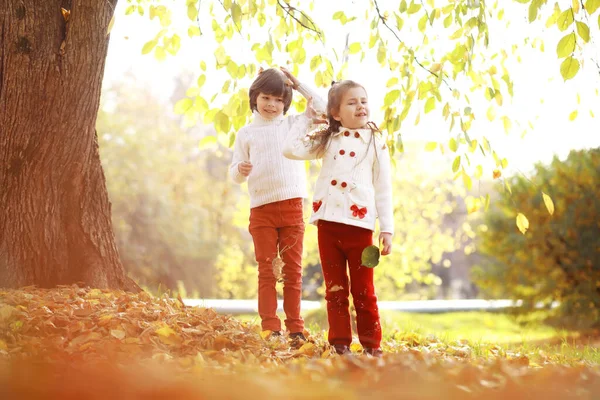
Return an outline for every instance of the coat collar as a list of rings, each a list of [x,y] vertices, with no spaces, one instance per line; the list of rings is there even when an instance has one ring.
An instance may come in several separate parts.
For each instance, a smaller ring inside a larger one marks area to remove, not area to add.
[[[370,128],[354,129],[348,129],[341,126],[338,131],[332,134],[333,137],[340,136],[340,135],[349,137],[360,138],[366,143],[369,142],[373,133]]]

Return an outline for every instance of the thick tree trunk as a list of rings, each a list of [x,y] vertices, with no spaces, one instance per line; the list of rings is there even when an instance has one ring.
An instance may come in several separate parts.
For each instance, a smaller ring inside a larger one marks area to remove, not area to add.
[[[99,156],[95,127],[108,44],[107,28],[118,0],[4,0],[0,12],[0,287],[18,287],[32,285],[47,287],[76,283],[102,288],[118,288],[135,291],[140,289],[125,273],[116,248],[104,175]],[[64,16],[61,7],[71,13]]]

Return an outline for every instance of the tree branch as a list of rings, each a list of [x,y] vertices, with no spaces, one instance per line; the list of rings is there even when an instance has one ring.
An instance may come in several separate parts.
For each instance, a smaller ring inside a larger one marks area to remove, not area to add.
[[[374,5],[375,5],[378,16],[380,20],[383,24],[396,38],[400,43],[405,43],[400,38],[396,32],[388,25],[385,18],[381,13],[377,0],[373,0]],[[421,68],[437,78],[441,77],[436,73],[432,71],[427,68],[418,60],[416,56],[414,58],[415,61]],[[442,72],[442,80],[449,89],[453,90],[444,77]]]
[[[306,29],[315,33],[318,35],[320,40],[323,40],[322,36],[322,32],[319,30],[317,26],[307,14],[300,10],[292,6],[288,3],[282,4],[282,0],[277,0],[278,6],[289,16],[299,24]],[[298,12],[309,21],[312,27],[308,26],[297,18],[294,14],[294,12]]]

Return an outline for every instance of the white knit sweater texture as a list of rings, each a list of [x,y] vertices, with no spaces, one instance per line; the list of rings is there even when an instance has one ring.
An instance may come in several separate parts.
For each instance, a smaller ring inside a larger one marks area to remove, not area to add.
[[[274,202],[295,198],[308,198],[306,171],[304,162],[285,158],[282,153],[283,145],[293,126],[297,123],[305,123],[306,119],[303,115],[282,115],[272,120],[266,120],[255,110],[253,116],[253,121],[238,132],[236,137],[232,162],[229,171],[231,178],[237,183],[248,181],[248,188],[251,208]],[[315,91],[301,84],[298,90],[305,98],[313,97],[313,106],[317,112],[326,112],[326,103]],[[238,166],[242,161],[249,161],[254,165],[250,175],[246,177],[239,173]]]

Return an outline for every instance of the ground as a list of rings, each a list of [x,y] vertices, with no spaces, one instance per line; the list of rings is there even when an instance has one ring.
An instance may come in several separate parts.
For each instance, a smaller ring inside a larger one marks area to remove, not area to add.
[[[543,395],[547,398],[589,398],[600,395],[600,373],[598,351],[593,345],[568,342],[576,335],[539,326],[520,327],[510,316],[477,313],[436,316],[384,314],[386,355],[380,359],[363,356],[357,344],[352,356],[339,357],[331,352],[318,321],[323,315],[306,316],[311,335],[308,342],[293,348],[285,336],[278,339],[268,339],[251,319],[220,315],[210,309],[186,307],[179,299],[73,287],[52,290],[33,289],[0,291],[0,394],[4,398],[107,398],[219,398],[242,399],[263,397],[289,399],[324,398],[336,399],[389,398],[399,399],[520,398]],[[485,325],[492,326],[493,337]]]

